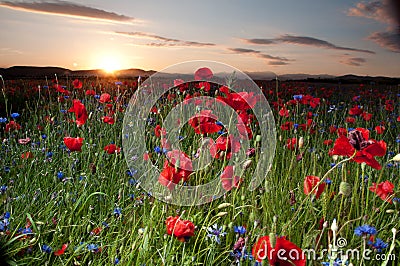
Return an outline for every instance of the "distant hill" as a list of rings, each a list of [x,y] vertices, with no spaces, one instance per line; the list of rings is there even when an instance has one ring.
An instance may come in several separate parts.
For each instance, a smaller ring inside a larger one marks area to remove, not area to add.
[[[63,77],[67,76],[72,77],[79,77],[83,78],[88,77],[97,77],[114,76],[119,78],[123,78],[143,76],[149,76],[155,73],[155,71],[147,71],[139,69],[132,69],[120,70],[116,71],[112,74],[107,73],[102,70],[71,70],[63,68],[57,67],[46,67],[24,66],[14,66],[9,68],[0,68],[0,75],[2,75],[4,79],[31,78],[44,78],[46,77],[50,79],[54,78],[56,74],[59,77]]]
[[[81,78],[96,77],[102,77],[111,76],[117,78],[129,78],[141,76],[146,78],[157,72],[152,70],[132,69],[118,70],[111,74],[107,73],[102,70],[71,70],[59,67],[14,66],[7,68],[0,68],[0,75],[7,80],[13,79],[32,78],[43,79],[46,77],[49,79],[53,79],[55,74],[59,77]],[[351,74],[340,76],[334,76],[326,74],[313,75],[307,74],[286,74],[277,76],[280,81],[289,81],[287,80],[325,83],[362,84],[385,84],[396,85],[400,84],[400,77],[396,78],[377,76],[378,77],[363,76],[359,76]],[[275,74],[271,72],[246,72],[253,80],[271,80],[276,78]]]

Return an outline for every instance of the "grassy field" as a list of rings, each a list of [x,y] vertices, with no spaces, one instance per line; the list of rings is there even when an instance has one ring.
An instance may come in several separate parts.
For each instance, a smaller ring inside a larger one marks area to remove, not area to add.
[[[274,162],[262,186],[253,191],[246,190],[244,185],[251,177],[251,170],[257,159],[257,147],[259,129],[255,120],[250,120],[249,127],[254,135],[250,142],[256,155],[248,157],[250,167],[240,175],[243,185],[232,178],[231,188],[224,196],[207,204],[184,207],[161,202],[139,186],[137,179],[140,174],[127,167],[122,146],[122,124],[127,105],[138,85],[137,80],[87,79],[73,81],[62,78],[58,80],[5,80],[1,99],[0,200],[0,236],[2,257],[12,265],[268,265],[305,265],[305,260],[282,261],[275,253],[261,258],[265,251],[278,246],[287,252],[298,249],[316,251],[307,261],[307,265],[381,265],[399,265],[400,241],[398,236],[400,207],[400,159],[395,157],[400,151],[400,92],[398,87],[366,84],[356,84],[343,88],[336,84],[317,85],[300,82],[258,82],[274,113],[276,126],[277,142]],[[210,95],[202,86],[192,87],[183,92],[177,89],[175,95],[168,95],[156,106],[159,110],[148,116],[153,119],[146,129],[149,159],[162,171],[165,155],[155,147],[162,146],[155,126],[162,125],[162,115],[188,95]],[[188,157],[192,157],[195,147],[192,140],[199,137],[190,126],[186,125],[181,133]],[[83,138],[81,148],[68,146],[64,141],[64,137]],[[203,174],[204,179],[188,178],[187,183],[198,184],[217,174],[216,169]],[[214,159],[218,169],[226,166],[224,159]],[[347,262],[338,260],[350,250],[357,251],[350,254]],[[212,94],[226,97],[219,89],[211,87]],[[224,133],[214,132],[207,135],[215,140]],[[167,217],[178,217],[178,222]]]

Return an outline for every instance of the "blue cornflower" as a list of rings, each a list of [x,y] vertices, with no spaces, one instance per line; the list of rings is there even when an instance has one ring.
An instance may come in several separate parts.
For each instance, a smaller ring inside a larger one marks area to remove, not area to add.
[[[117,81],[116,80],[115,85],[121,85],[124,84],[120,81]]]
[[[8,187],[6,185],[2,185],[1,187],[0,185],[0,194],[4,194],[7,190]]]
[[[138,183],[135,179],[131,178],[131,180],[130,178],[128,182],[129,184],[130,185],[136,185]]]
[[[120,259],[119,261],[119,258],[115,258],[114,263],[115,265],[119,263]]]
[[[299,124],[296,123],[293,125],[295,129],[298,129],[299,125]]]
[[[302,100],[303,96],[304,95],[293,95],[293,99],[298,101],[301,100]]]
[[[61,179],[64,177],[64,173],[61,171],[60,170],[57,174],[57,176],[60,180]]]
[[[122,209],[118,207],[119,208],[115,208],[113,212],[114,215],[119,216],[122,214]]]
[[[377,232],[376,228],[367,224],[364,225],[360,226],[359,226],[354,230],[354,234],[358,236],[375,235]]]
[[[137,173],[138,171],[134,169],[130,170],[128,170],[127,169],[126,174],[131,177]]]
[[[6,123],[7,122],[7,118],[4,118],[0,117],[0,123]]]
[[[342,265],[342,260],[339,258],[338,258],[333,262],[333,266],[342,266],[343,264]],[[329,266],[331,265],[330,262],[322,262],[322,265],[325,266]]]
[[[157,145],[154,149],[155,152],[159,154],[163,153],[162,152],[162,149],[158,146]]]
[[[107,222],[106,224],[105,220],[103,223],[102,221],[102,225],[106,228],[110,227],[109,226]]]
[[[53,152],[47,152],[46,155],[47,158],[51,158],[53,156]]]
[[[11,118],[15,119],[21,116],[20,115],[19,113],[12,113],[11,116]]]
[[[392,199],[393,203],[400,203],[400,198],[398,197],[396,197]]]
[[[221,130],[216,133],[219,135],[223,135],[225,132],[222,130]]]
[[[42,139],[46,139],[47,137],[47,135],[46,134],[42,134],[42,137],[41,135]]]
[[[50,254],[52,252],[52,248],[51,247],[44,244],[43,244],[41,248],[42,252],[43,252]]]
[[[98,252],[99,250],[98,246],[95,244],[88,244],[87,247],[88,250],[94,252]]]
[[[378,253],[382,252],[382,249],[386,249],[388,247],[388,243],[385,243],[382,239],[378,238],[376,238],[375,242],[369,241],[368,240],[368,245],[372,245],[373,248],[377,250]]]
[[[216,121],[215,124],[219,126],[224,126],[224,124],[220,121]]]
[[[325,181],[326,184],[328,185],[332,184],[332,180],[330,178],[326,178]]]
[[[217,226],[219,225],[215,224],[212,226],[207,228],[208,233],[207,236],[208,237],[212,240],[213,240],[219,244],[221,243],[220,237],[224,237],[227,233],[226,232],[222,232],[223,228]]]
[[[64,95],[64,99],[69,99],[69,96],[67,94],[65,97]]]
[[[93,97],[96,99],[100,99],[100,95],[97,95],[97,94]]]
[[[242,226],[234,226],[233,229],[234,227],[234,232],[239,234],[240,235],[244,235],[246,232],[246,228]]]
[[[5,166],[4,169],[5,172],[8,173],[10,172],[10,167],[9,166]]]
[[[243,254],[241,250],[235,250],[229,254],[234,257],[235,257],[237,263],[238,262],[239,262],[241,258],[250,260],[251,261],[253,260],[253,256],[252,255],[248,253],[246,249],[243,249]]]
[[[22,230],[21,233],[24,234],[33,234],[32,229],[30,228],[26,228]]]

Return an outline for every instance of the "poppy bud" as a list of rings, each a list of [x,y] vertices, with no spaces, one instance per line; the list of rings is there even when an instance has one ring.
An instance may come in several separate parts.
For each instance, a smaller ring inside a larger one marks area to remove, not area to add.
[[[270,243],[272,248],[274,248],[276,244],[276,238],[274,233],[270,233],[269,236]]]
[[[351,194],[351,185],[349,183],[345,182],[341,182],[339,188],[339,194],[341,194],[347,197],[348,196]]]
[[[303,147],[304,143],[304,138],[302,137],[300,137],[298,143],[298,147],[301,148]]]
[[[400,153],[398,154],[392,158],[393,161],[400,162]]]
[[[252,162],[252,160],[246,160],[243,164],[243,169],[248,169],[250,166]]]

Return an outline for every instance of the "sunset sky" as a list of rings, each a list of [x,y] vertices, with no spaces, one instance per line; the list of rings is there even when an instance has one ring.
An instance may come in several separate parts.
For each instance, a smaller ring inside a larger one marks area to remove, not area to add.
[[[350,74],[400,77],[400,36],[396,31],[396,21],[387,0],[361,2],[348,0],[323,1],[317,0],[255,0],[251,1],[225,0],[179,1],[175,0],[163,1],[94,0],[80,1],[0,1],[0,67],[8,67],[16,65],[57,66],[72,69],[113,69],[140,68],[146,70],[160,70],[170,65],[189,60],[215,60],[231,65],[244,71],[258,72],[271,71],[277,74],[298,73],[343,75]]]

